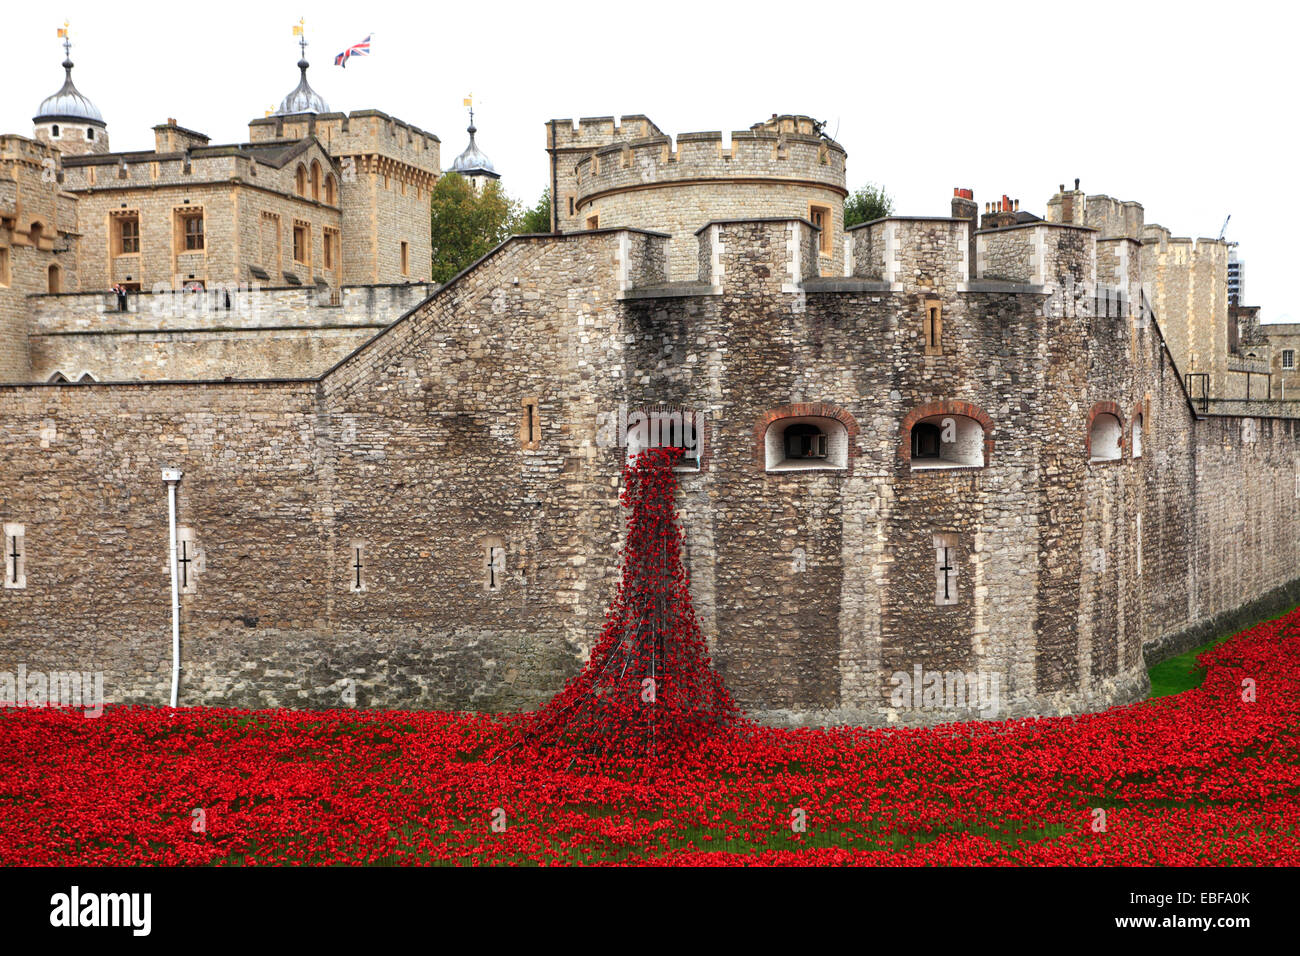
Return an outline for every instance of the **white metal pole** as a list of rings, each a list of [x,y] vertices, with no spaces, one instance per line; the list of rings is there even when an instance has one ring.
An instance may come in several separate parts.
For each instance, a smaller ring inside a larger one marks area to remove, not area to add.
[[[169,535],[169,563],[171,586],[172,614],[172,676],[170,700],[170,707],[176,708],[178,700],[179,664],[180,649],[179,644],[179,592],[177,576],[176,519],[176,488],[182,473],[177,469],[163,469],[163,478],[168,484]]]

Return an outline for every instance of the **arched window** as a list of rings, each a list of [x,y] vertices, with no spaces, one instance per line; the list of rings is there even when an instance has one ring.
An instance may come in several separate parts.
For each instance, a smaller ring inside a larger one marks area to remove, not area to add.
[[[1113,413],[1102,411],[1094,414],[1089,427],[1089,451],[1090,461],[1095,462],[1117,460],[1121,459],[1122,437],[1122,426],[1119,416]]]
[[[97,381],[93,375],[86,370],[77,380],[78,383],[93,383]]]
[[[327,174],[325,178],[325,203],[332,205],[336,204],[336,182],[333,174]]]
[[[914,471],[988,467],[994,445],[994,422],[982,408],[964,400],[945,399],[928,402],[909,411],[900,422],[898,455]]]
[[[48,287],[49,294],[57,294],[61,292],[61,271],[58,265],[53,264],[48,267],[48,277],[47,281]]]
[[[318,161],[313,160],[311,167],[311,198],[318,201],[320,200],[322,172],[321,167]]]
[[[936,414],[918,420],[911,427],[911,469],[916,470],[984,467],[986,438],[984,426],[976,419],[961,414]]]
[[[28,237],[29,241],[33,247],[39,248],[40,243],[42,238],[44,229],[43,225],[39,220],[31,224],[28,231]]]
[[[86,133],[86,137],[89,142],[94,140],[94,128],[87,128]]]
[[[60,129],[59,124],[53,124],[51,128],[51,134],[52,138],[60,138]]]
[[[1134,418],[1132,423],[1131,452],[1133,458],[1142,458],[1143,450],[1144,426],[1144,418],[1143,414],[1139,412]]]
[[[307,193],[307,172],[305,166],[299,164],[296,170],[295,177],[295,181],[296,191],[299,196],[305,197]]]
[[[801,416],[777,419],[768,425],[764,438],[765,464],[767,472],[802,470],[842,470],[848,466],[849,436],[846,426],[835,418],[816,416]]]
[[[70,380],[61,372],[57,371],[51,375],[47,381],[50,383],[66,383]]]

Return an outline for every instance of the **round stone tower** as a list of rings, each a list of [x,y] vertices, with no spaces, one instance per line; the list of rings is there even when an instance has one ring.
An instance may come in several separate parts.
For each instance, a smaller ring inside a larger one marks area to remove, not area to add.
[[[698,269],[697,230],[712,221],[793,216],[811,221],[818,230],[819,269],[823,275],[843,275],[843,207],[846,196],[846,150],[820,132],[820,125],[808,115],[773,115],[771,119],[731,134],[731,143],[725,147],[721,132],[680,133],[674,151],[671,138],[648,125],[649,135],[600,146],[577,161],[574,168],[572,210],[560,209],[564,230],[630,226],[669,232],[669,277],[675,280],[695,279]]]

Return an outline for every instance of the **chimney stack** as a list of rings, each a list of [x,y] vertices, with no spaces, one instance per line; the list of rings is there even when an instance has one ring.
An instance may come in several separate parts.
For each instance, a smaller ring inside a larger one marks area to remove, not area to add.
[[[975,221],[978,217],[978,205],[973,199],[973,190],[966,188],[955,187],[953,191],[953,197],[951,201],[951,218]]]
[[[951,214],[953,219],[965,220],[969,223],[968,230],[968,276],[974,279],[976,264],[976,245],[975,232],[978,227],[979,209],[978,203],[973,199],[973,190],[969,188],[954,188],[954,195],[951,201]]]
[[[980,229],[998,229],[1016,225],[1019,206],[1019,200],[1013,200],[1004,193],[1001,198],[985,206],[985,214],[980,223]]]

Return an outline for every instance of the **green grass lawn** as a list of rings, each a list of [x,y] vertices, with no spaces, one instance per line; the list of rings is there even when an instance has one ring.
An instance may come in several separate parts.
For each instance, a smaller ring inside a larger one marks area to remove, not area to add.
[[[1245,627],[1235,628],[1205,644],[1154,666],[1148,670],[1151,687],[1149,698],[1157,698],[1177,694],[1201,686],[1205,676],[1205,669],[1196,665],[1196,658],[1201,654],[1221,644],[1240,631],[1247,629],[1254,624]],[[1291,611],[1268,616],[1255,624],[1284,616]]]
[[[1232,635],[1222,635],[1208,643],[1156,665],[1148,670],[1151,687],[1150,698],[1157,698],[1177,694],[1200,686],[1205,676],[1205,670],[1196,664],[1197,656],[1224,642]]]

